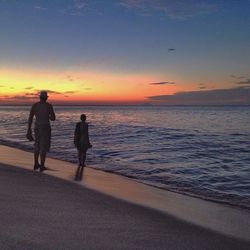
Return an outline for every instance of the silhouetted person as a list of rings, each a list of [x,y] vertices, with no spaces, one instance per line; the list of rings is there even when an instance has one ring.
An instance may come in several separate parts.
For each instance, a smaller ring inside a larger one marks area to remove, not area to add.
[[[80,167],[83,169],[85,165],[86,155],[88,149],[92,147],[89,140],[88,125],[88,123],[86,123],[86,115],[84,114],[83,113],[80,117],[81,121],[76,124],[74,135],[74,143],[78,151],[79,169]]]
[[[35,117],[35,125],[34,130],[35,134],[34,155],[34,171],[40,168],[40,172],[48,169],[45,167],[46,153],[49,152],[51,141],[51,131],[50,120],[54,122],[56,118],[54,113],[53,106],[47,102],[48,96],[46,91],[40,91],[40,101],[34,104],[33,105],[30,111],[28,122],[27,138],[32,141],[32,132],[31,128],[34,115]],[[39,155],[40,157],[40,165],[39,162]]]

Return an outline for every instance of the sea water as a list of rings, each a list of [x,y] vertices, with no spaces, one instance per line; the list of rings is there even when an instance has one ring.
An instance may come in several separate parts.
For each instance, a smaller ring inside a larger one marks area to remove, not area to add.
[[[79,120],[80,114],[85,113],[88,121],[90,138],[93,148],[88,151],[87,162],[88,166],[128,177],[152,186],[188,195],[250,209],[250,106],[244,106],[120,106],[54,106],[57,120],[52,123],[52,144],[49,156],[77,164],[77,153],[73,143],[73,137],[75,125]],[[0,106],[0,143],[27,150],[32,150],[33,145],[25,137],[30,106]]]

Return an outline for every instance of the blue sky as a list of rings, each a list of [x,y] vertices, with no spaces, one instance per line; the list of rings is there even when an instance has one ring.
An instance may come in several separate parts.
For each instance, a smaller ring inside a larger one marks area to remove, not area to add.
[[[0,0],[0,52],[1,56],[0,63],[1,68],[15,71],[20,70],[31,71],[44,70],[53,72],[70,73],[73,77],[76,72],[90,71],[99,74],[122,76],[139,76],[135,79],[143,79],[138,83],[147,85],[153,82],[165,82],[167,86],[151,85],[153,95],[157,96],[154,100],[161,99],[163,104],[167,101],[166,96],[175,94],[180,92],[205,91],[220,89],[243,88],[249,92],[250,82],[250,4],[250,0],[234,1],[206,1],[182,0],[178,1],[168,0],[119,0],[115,1],[103,0],[66,0],[44,0],[36,1]],[[248,103],[248,96],[238,103]],[[152,101],[147,94],[147,89],[144,100]],[[175,82],[171,86],[167,82]],[[133,84],[130,80],[128,84]]]

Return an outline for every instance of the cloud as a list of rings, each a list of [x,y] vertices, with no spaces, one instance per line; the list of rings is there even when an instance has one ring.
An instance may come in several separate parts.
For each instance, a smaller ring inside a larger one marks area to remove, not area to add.
[[[48,95],[49,94],[62,95],[63,93],[58,91],[52,90],[44,90],[47,91]],[[38,91],[38,92],[39,93],[41,90]]]
[[[191,18],[196,16],[208,14],[216,11],[218,7],[214,4],[209,3],[209,1],[195,0],[180,0],[176,1],[170,0],[153,0],[155,1],[149,0],[122,0],[119,5],[129,9],[134,9],[144,14],[152,13],[152,11],[156,12],[160,12],[169,18],[174,19],[186,19]]]
[[[202,91],[202,89],[206,89],[207,88],[204,83],[199,83],[198,85],[200,90],[201,89]]]
[[[47,90],[46,89],[47,93],[53,94],[62,95],[64,93],[62,92],[51,90]]]
[[[39,98],[37,97],[39,96],[35,93],[27,93],[23,95],[7,96],[6,96],[3,98],[10,100],[31,100]]]
[[[47,10],[48,8],[40,6],[33,6],[34,9],[41,10]]]
[[[62,93],[66,94],[73,94],[77,92],[75,91],[66,91]]]
[[[81,10],[87,6],[87,1],[85,0],[75,0],[74,2],[75,8],[79,9],[80,10]]]
[[[245,79],[247,77],[243,76],[237,76],[233,74],[230,76],[235,79]]]
[[[200,91],[178,92],[172,95],[167,95],[151,96],[147,98],[153,102],[153,103],[171,105],[250,105],[250,87],[247,86],[243,87],[239,87],[228,89],[220,89]]]
[[[67,79],[65,80],[71,81],[71,82],[75,80],[73,76],[69,75],[68,74],[65,78]]]
[[[68,94],[73,94],[77,92],[75,91],[62,91],[62,92],[51,90],[46,90],[49,94],[62,95],[66,96]]]
[[[66,8],[59,10],[59,12],[60,12],[67,15],[79,16],[83,15],[84,12],[88,5],[88,1],[86,0],[72,0],[70,5]]]
[[[177,83],[173,82],[163,81],[161,82],[157,82],[149,83],[149,85],[172,85]]]
[[[43,91],[47,91],[48,94],[63,95],[65,95],[63,94],[67,92],[61,92],[53,90],[43,89],[33,89],[33,92],[28,94],[32,94],[37,96],[35,97],[38,97],[40,92]]]
[[[17,95],[12,98],[10,99],[19,100],[32,100],[37,99],[37,96],[29,96],[23,95],[25,96],[19,95]]]
[[[23,101],[28,100],[26,101],[33,100],[38,100],[39,98],[39,94],[41,90],[35,89],[33,89],[32,92],[27,93],[13,96],[8,95],[6,96],[0,96],[3,99],[11,101]],[[60,95],[64,97],[70,97],[66,94],[72,94],[77,92],[75,91],[65,91],[61,92],[52,90],[45,90],[49,93],[48,94]],[[29,87],[25,88],[28,89]]]
[[[250,79],[246,79],[245,81],[236,82],[237,85],[250,85]]]
[[[35,87],[29,86],[24,89],[28,90],[33,89]]]

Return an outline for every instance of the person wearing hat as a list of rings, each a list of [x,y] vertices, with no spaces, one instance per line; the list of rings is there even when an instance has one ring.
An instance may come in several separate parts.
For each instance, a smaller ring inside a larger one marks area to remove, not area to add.
[[[41,91],[39,97],[40,97],[40,101],[32,105],[29,116],[28,122],[27,139],[31,141],[33,140],[32,131],[31,127],[32,127],[33,118],[35,115],[35,125],[34,130],[35,134],[34,153],[34,170],[40,169],[41,172],[47,169],[45,166],[46,154],[49,151],[51,142],[51,130],[50,121],[55,121],[56,117],[53,108],[51,104],[47,102],[48,96],[47,91]],[[40,157],[40,165],[39,162],[39,155]]]

